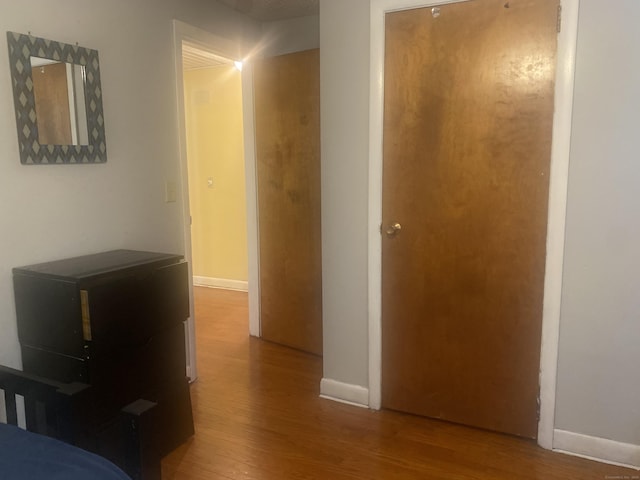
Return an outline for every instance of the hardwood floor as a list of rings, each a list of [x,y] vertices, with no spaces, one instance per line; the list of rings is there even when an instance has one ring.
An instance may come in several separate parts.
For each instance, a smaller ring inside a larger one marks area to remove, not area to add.
[[[163,460],[163,480],[241,479],[250,480],[325,479],[329,480],[354,479],[520,479],[581,479],[638,478],[639,472],[542,450],[530,441],[389,411],[371,411],[318,398],[322,369],[321,358],[249,337],[246,293],[200,288],[196,288],[197,347],[199,378],[191,387],[196,430],[194,437]]]

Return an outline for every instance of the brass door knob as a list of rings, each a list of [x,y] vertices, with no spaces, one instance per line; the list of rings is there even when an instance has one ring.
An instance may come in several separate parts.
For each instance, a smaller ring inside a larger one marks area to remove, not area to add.
[[[386,228],[385,232],[388,237],[393,237],[395,236],[401,231],[402,227],[399,223],[394,223]]]

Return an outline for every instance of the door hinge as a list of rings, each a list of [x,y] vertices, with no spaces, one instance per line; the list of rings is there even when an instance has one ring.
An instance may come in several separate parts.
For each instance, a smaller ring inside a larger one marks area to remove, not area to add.
[[[557,29],[557,33],[559,33],[561,32],[562,12],[562,5],[558,5],[557,10],[557,23],[556,27]]]
[[[536,400],[537,405],[536,412],[536,419],[538,423],[540,420],[541,402],[541,401],[539,394]]]

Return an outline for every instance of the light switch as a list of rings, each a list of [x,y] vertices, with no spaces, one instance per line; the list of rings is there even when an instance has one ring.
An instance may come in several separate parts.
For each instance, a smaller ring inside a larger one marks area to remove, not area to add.
[[[176,202],[177,200],[177,191],[176,182],[174,181],[166,181],[165,184],[165,202],[168,203]]]
[[[213,188],[213,177],[208,177],[207,180],[207,187],[209,188]]]

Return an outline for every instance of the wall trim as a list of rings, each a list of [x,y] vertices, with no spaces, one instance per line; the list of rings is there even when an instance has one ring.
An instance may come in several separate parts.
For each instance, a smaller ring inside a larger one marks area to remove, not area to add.
[[[259,231],[257,193],[257,157],[255,139],[254,99],[253,78],[253,65],[250,58],[245,58],[242,77],[242,97],[244,140],[245,170],[245,183],[247,203],[247,235],[248,257],[248,287],[249,325],[250,336],[261,337],[260,300],[260,281],[259,270],[260,266],[259,247]]]
[[[369,408],[369,389],[358,385],[349,384],[330,379],[322,378],[320,385],[320,397],[326,399],[363,408]]]
[[[227,279],[199,276],[193,276],[193,282],[194,286],[199,286],[211,288],[217,288],[231,290],[235,290],[239,291],[248,292],[248,282],[246,281]]]
[[[555,93],[555,110],[553,122],[553,135],[551,155],[546,255],[540,366],[540,414],[538,426],[538,443],[542,448],[551,449],[554,435],[556,399],[558,355],[561,309],[565,235],[573,106],[573,97],[578,28],[578,19],[580,0],[561,0],[562,10],[562,28],[558,36]]]
[[[581,0],[561,0],[563,25],[558,39],[554,121],[551,161],[547,239],[547,251],[544,292],[540,368],[540,418],[538,426],[538,444],[544,448],[551,450],[554,432],[556,386],[565,231],[573,92],[579,4]],[[382,248],[380,230],[382,218],[382,159],[383,121],[385,16],[387,12],[432,6],[470,0],[371,0],[370,20],[371,24],[370,61],[370,115],[369,146],[370,152],[369,185],[369,223],[368,227],[369,273],[368,289],[369,303],[369,407],[375,409],[381,408],[381,346],[382,342],[381,319],[381,262]]]
[[[640,445],[628,444],[602,438],[585,435],[557,429],[554,432],[553,450],[558,452],[620,466],[632,468],[640,470]]]

